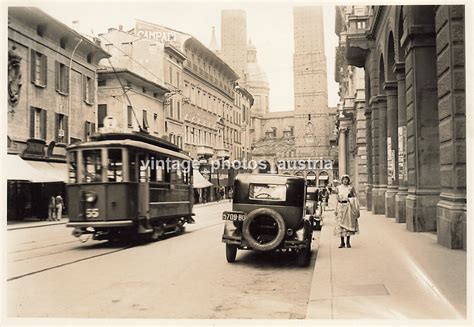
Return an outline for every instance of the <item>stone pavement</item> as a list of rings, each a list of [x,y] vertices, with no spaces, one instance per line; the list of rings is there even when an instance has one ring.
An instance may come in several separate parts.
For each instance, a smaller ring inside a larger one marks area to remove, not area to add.
[[[465,251],[448,249],[438,244],[434,233],[413,233],[406,230],[405,224],[398,224],[392,219],[363,210],[359,219],[360,234],[351,237],[352,248],[338,248],[341,239],[333,234],[335,224],[334,210],[324,213],[324,224],[320,237],[316,261],[306,319],[466,319],[466,264],[467,256]],[[335,196],[331,196],[330,209],[335,207]]]

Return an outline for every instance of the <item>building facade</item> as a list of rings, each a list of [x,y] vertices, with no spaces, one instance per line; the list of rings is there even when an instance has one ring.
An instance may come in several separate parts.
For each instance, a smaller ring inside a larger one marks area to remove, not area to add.
[[[351,176],[351,182],[356,189],[361,206],[366,208],[367,204],[367,197],[366,192],[368,179],[367,172],[367,147],[365,111],[365,76],[363,68],[348,65],[346,58],[347,36],[352,29],[363,29],[367,28],[366,23],[369,12],[369,6],[341,6],[336,8],[336,28],[335,32],[339,39],[339,43],[336,50],[335,71],[335,79],[339,86],[339,105],[336,125],[337,129],[338,159],[338,165],[339,175],[348,174]]]
[[[8,7],[8,131],[8,156],[7,165],[14,165],[10,171],[16,170],[21,165],[24,175],[6,176],[9,181],[8,200],[8,217],[13,219],[34,216],[41,218],[47,217],[47,204],[49,196],[59,194],[65,197],[65,184],[67,177],[65,150],[68,144],[84,140],[94,131],[97,121],[97,69],[99,60],[110,56],[101,47],[37,8],[29,7]]]
[[[428,6],[370,6],[367,15],[363,14],[353,19],[348,27],[345,53],[348,64],[365,69],[365,109],[368,183],[367,188],[367,207],[375,213],[395,218],[398,223],[405,223],[408,230],[416,232],[436,232],[439,243],[450,248],[466,248],[466,149],[464,5],[450,5]]]

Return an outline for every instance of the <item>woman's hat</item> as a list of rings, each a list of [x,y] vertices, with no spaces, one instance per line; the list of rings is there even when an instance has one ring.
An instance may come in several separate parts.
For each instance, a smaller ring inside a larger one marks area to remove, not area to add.
[[[349,176],[350,175],[345,174],[343,175],[342,175],[340,179],[342,183],[343,178],[347,178],[350,184],[351,180]]]

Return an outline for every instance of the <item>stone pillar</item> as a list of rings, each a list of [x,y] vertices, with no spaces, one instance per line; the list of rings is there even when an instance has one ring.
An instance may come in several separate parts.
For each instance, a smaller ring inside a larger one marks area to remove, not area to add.
[[[345,174],[348,174],[347,157],[348,159],[348,145],[347,143],[350,119],[345,117],[340,117],[338,118],[340,125],[339,124],[338,147],[339,154],[338,159],[339,166],[338,167],[339,177]]]
[[[372,209],[372,197],[373,177],[372,154],[372,139],[371,124],[372,116],[370,106],[367,105],[368,101],[366,101],[366,105],[364,114],[366,119],[366,149],[367,171],[367,176],[366,199],[367,203],[366,207],[368,211]]]
[[[372,176],[373,180],[372,187],[372,196],[371,211],[375,214],[376,203],[376,199],[378,194],[379,184],[379,117],[378,100],[376,96],[375,96],[370,99],[371,115],[371,124],[372,148],[371,152],[372,160]]]
[[[436,50],[434,20],[432,25],[429,18],[433,13],[433,6],[407,6],[407,22],[420,20],[425,24],[419,24],[407,26],[407,32],[402,39],[402,43],[406,50],[406,59],[405,63],[406,75],[407,132],[408,187],[408,194],[406,202],[406,221],[408,230],[417,232],[430,231],[436,231],[437,215],[437,205],[439,201],[440,183],[439,136],[439,120],[438,111]]]
[[[394,69],[397,78],[398,102],[398,181],[399,183],[398,192],[395,197],[395,203],[396,207],[395,212],[396,223],[406,223],[406,199],[408,192],[407,167],[406,148],[406,98],[405,75],[405,67],[404,63],[396,63]]]
[[[355,186],[357,190],[357,195],[361,208],[366,208],[367,204],[366,188],[367,186],[367,173],[368,169],[367,162],[366,131],[365,106],[365,101],[356,100],[355,104],[356,106],[356,126],[357,132],[356,136],[357,150],[356,171],[357,183]]]
[[[457,249],[461,248],[466,249],[466,139],[465,92],[465,55],[464,36],[464,6],[460,5],[452,6],[445,5],[437,7],[436,15],[436,38],[438,85],[440,167],[441,199],[437,206],[437,225],[438,243],[450,248]]]
[[[378,184],[373,198],[374,204],[374,214],[385,214],[385,195],[387,187],[387,160],[386,162],[387,154],[387,104],[385,95],[377,95],[377,106],[378,126],[377,130],[378,134],[378,161],[377,165],[378,171]]]
[[[393,81],[394,82],[386,82],[384,86],[387,100],[387,145],[386,149],[387,153],[387,190],[385,194],[385,213],[387,218],[395,218],[395,197],[398,192],[398,118],[397,83]]]

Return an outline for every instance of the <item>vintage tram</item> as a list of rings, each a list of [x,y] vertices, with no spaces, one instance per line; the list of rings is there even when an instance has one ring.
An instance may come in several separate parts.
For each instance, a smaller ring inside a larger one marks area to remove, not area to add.
[[[67,186],[69,217],[68,227],[74,228],[73,233],[76,237],[86,234],[92,234],[95,240],[108,240],[128,238],[155,241],[165,234],[183,232],[185,223],[194,223],[192,209],[193,205],[192,170],[191,159],[180,148],[162,139],[139,132],[131,133],[104,133],[93,136],[89,141],[71,145],[67,150],[69,181]]]

